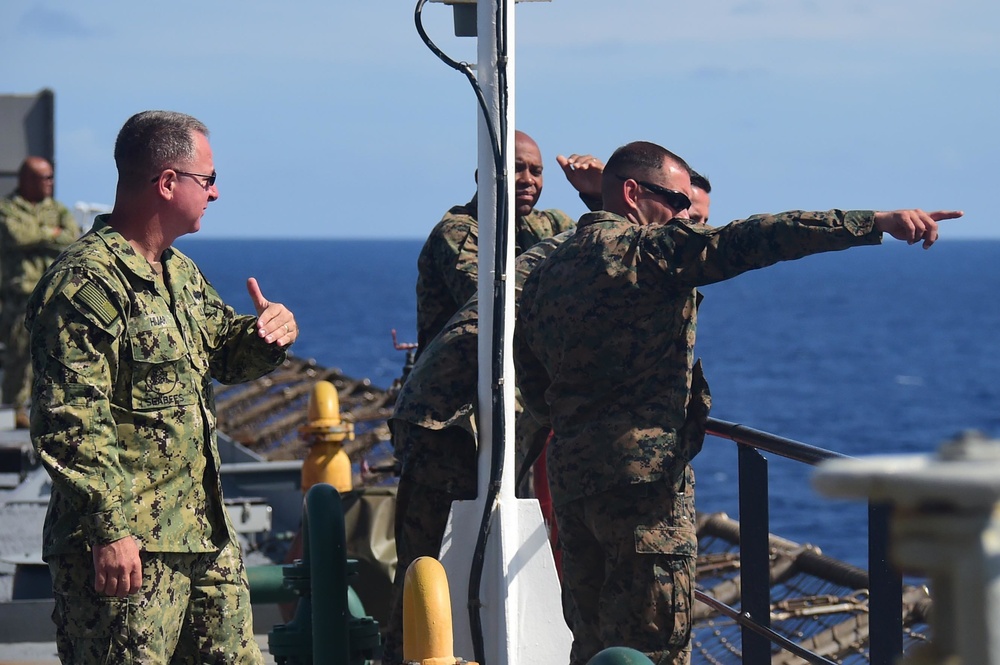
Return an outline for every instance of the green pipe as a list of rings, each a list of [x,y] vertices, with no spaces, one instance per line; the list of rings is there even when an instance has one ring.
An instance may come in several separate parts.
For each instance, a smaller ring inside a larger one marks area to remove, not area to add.
[[[257,604],[271,604],[293,602],[299,598],[298,593],[284,584],[284,567],[279,565],[260,565],[246,568],[249,582],[251,602]]]
[[[287,624],[277,625],[269,634],[269,648],[277,663],[288,665],[365,665],[380,655],[380,641],[377,622],[366,616],[361,601],[347,582],[358,562],[346,558],[345,522],[340,494],[331,485],[320,483],[309,489],[304,500],[302,527],[303,557],[292,564],[283,566],[264,566],[252,571],[251,596],[256,602],[281,602],[298,599],[295,615]],[[279,582],[273,569],[281,571],[281,578]]]
[[[311,577],[312,633],[312,652],[314,665],[347,665],[350,661],[349,620],[347,584],[346,530],[340,493],[330,485],[321,482],[309,489],[305,498],[305,512],[303,522],[303,544],[304,560]],[[310,565],[313,561],[323,563],[316,566]]]
[[[300,598],[298,591],[284,584],[284,565],[260,565],[246,568],[250,586],[251,602],[257,604],[273,604],[294,602]],[[363,603],[353,587],[348,586],[348,607],[350,615],[355,618],[363,618],[367,616]]]
[[[588,661],[587,665],[652,665],[652,661],[643,653],[635,649],[622,646],[615,646],[606,648],[595,655]]]

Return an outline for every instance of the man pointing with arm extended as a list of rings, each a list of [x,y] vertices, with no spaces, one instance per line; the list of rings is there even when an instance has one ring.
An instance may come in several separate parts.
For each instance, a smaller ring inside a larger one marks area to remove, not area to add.
[[[689,463],[701,447],[711,398],[699,363],[693,363],[699,287],[731,278],[747,271],[817,253],[880,243],[883,233],[928,248],[938,239],[938,221],[961,216],[959,211],[862,211],[794,212],[758,216],[716,228],[678,217],[692,203],[690,169],[682,159],[654,143],[635,142],[618,149],[603,169],[603,211],[582,216],[575,234],[549,255],[528,277],[522,291],[514,349],[518,385],[527,407],[541,423],[550,423],[556,435],[547,452],[548,476],[562,545],[564,612],[574,635],[570,665],[582,665],[603,648],[620,644],[642,651],[657,665],[688,663],[696,549],[693,473]]]

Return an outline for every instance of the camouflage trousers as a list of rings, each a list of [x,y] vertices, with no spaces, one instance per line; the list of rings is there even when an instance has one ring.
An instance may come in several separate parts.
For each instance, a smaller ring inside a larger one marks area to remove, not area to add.
[[[389,620],[384,639],[382,663],[386,665],[400,665],[403,655],[403,584],[407,568],[416,559],[422,556],[438,558],[452,503],[459,500],[468,500],[476,498],[476,471],[472,455],[472,467],[459,477],[454,477],[454,470],[449,470],[443,478],[441,471],[435,469],[431,458],[421,455],[422,460],[419,464],[411,463],[404,466],[397,492],[395,522],[395,535],[397,558]],[[471,433],[461,428],[451,427],[440,430],[431,430],[399,421],[393,421],[393,438],[398,451],[404,448],[443,452],[451,448],[476,447]],[[447,462],[454,463],[453,456]]]
[[[49,565],[52,574],[55,605],[52,617],[57,627],[57,648],[62,664],[181,664],[222,663],[261,664],[263,658],[253,634],[248,582],[238,548],[231,544],[217,553],[142,553],[143,577],[141,590],[125,598],[100,595],[94,589],[94,567],[91,552],[50,556]]]
[[[646,654],[655,665],[687,665],[690,661],[691,612],[697,548],[693,494],[694,474],[687,464],[674,479],[633,485],[559,505],[555,509],[562,552],[563,613],[574,634],[570,665],[584,665],[598,652],[610,646],[628,646]]]
[[[25,407],[28,401],[32,376],[29,346],[29,334],[24,325],[25,319],[26,301],[20,300],[4,301],[3,321],[0,326],[6,333],[6,347],[3,354],[2,402],[20,408]]]

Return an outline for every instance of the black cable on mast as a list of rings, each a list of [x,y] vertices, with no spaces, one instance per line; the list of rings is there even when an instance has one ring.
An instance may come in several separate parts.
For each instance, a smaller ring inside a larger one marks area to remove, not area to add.
[[[431,51],[448,66],[465,74],[473,88],[480,106],[489,135],[496,176],[497,195],[496,200],[495,233],[493,325],[494,357],[491,366],[491,381],[493,400],[493,441],[488,492],[472,561],[468,593],[468,607],[475,659],[481,665],[487,665],[480,610],[482,602],[479,596],[485,559],[485,549],[499,494],[504,463],[505,422],[504,418],[503,373],[504,358],[502,344],[496,352],[496,342],[503,339],[504,327],[506,257],[508,246],[507,212],[509,205],[507,188],[506,145],[508,130],[505,121],[509,105],[509,96],[507,92],[507,68],[508,62],[505,0],[498,0],[495,19],[497,26],[496,46],[498,65],[497,77],[498,101],[501,121],[499,133],[490,115],[482,89],[469,64],[452,59],[436,46],[422,26],[422,10],[428,0],[418,0],[415,10],[415,23],[418,34]]]

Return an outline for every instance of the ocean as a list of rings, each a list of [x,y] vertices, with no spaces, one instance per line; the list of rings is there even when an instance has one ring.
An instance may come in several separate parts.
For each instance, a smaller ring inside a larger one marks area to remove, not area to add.
[[[928,251],[889,239],[882,245],[814,256],[752,272],[725,283],[703,287],[696,354],[702,358],[713,395],[712,416],[852,456],[893,453],[931,453],[961,430],[975,429],[1000,438],[1000,241],[942,240]],[[293,309],[302,332],[292,352],[386,388],[399,374],[406,354],[393,348],[391,330],[397,330],[400,342],[415,342],[415,280],[421,240],[221,240],[192,237],[179,239],[177,246],[195,260],[229,304],[242,312],[253,312],[244,282],[256,276],[266,297]],[[858,502],[834,501],[818,496],[809,485],[810,468],[769,455],[771,532],[792,540],[816,545],[829,555],[866,567],[865,506]],[[735,443],[710,437],[694,464],[697,477],[697,510],[738,516]]]

